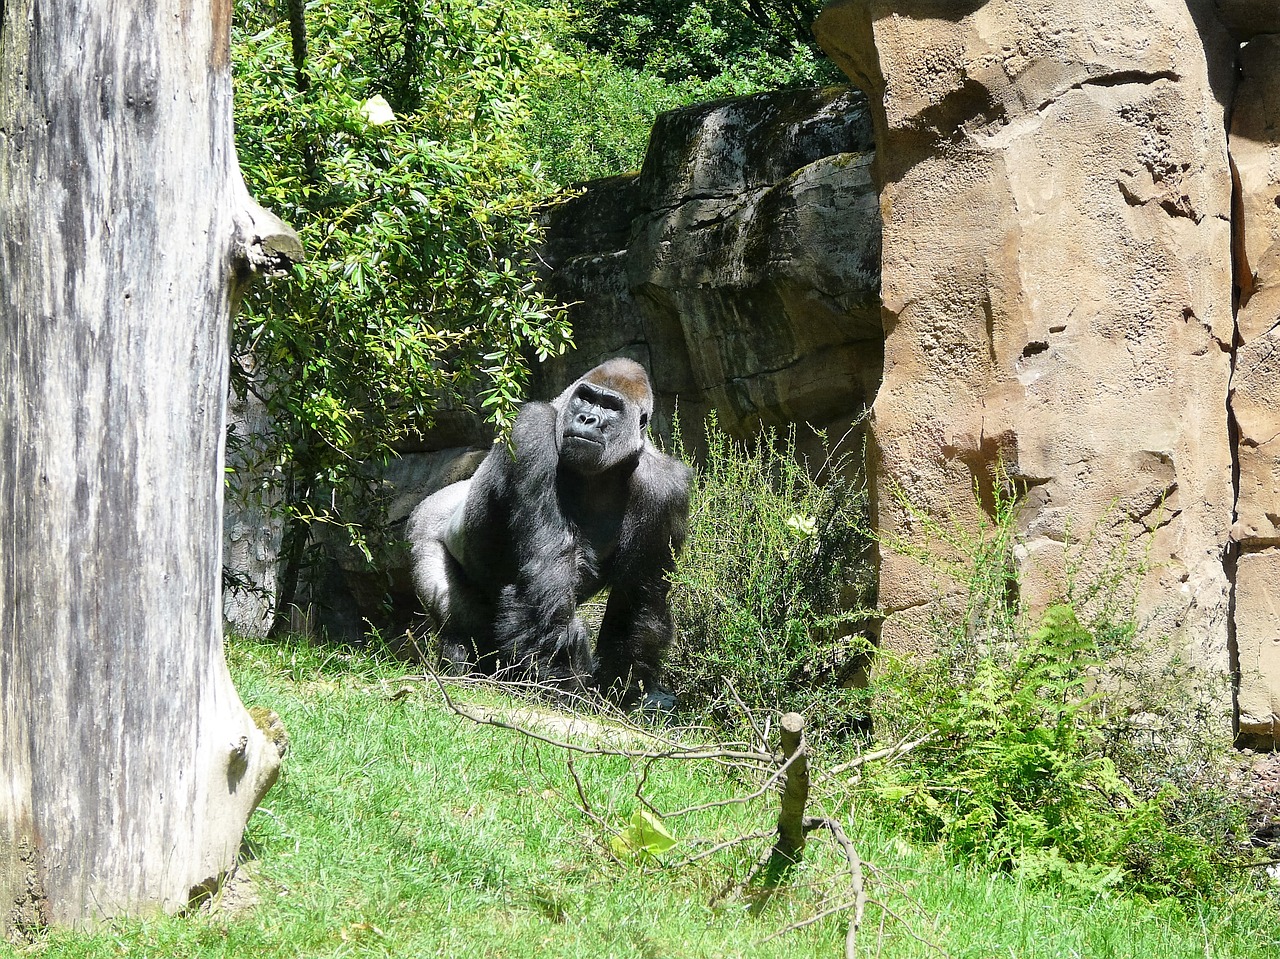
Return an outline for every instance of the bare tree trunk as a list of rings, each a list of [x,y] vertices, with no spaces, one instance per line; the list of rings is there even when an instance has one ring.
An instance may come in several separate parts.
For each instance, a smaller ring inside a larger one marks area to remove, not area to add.
[[[179,909],[233,866],[247,817],[276,776],[284,745],[272,717],[251,718],[232,687],[221,646],[222,448],[226,401],[228,324],[238,284],[253,271],[298,257],[297,236],[249,199],[238,170],[232,137],[229,53],[230,0],[195,5],[185,0],[4,0],[0,25],[0,929],[11,935],[33,925],[86,923],[103,916]]]

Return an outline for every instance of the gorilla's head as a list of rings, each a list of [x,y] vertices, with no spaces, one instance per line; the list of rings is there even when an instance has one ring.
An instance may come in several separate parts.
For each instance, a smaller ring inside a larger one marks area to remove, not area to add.
[[[645,430],[653,409],[653,397],[648,375],[640,364],[626,358],[617,358],[605,362],[585,374],[553,402],[559,413],[560,455],[561,461],[580,474],[593,476],[637,456],[643,447]]]

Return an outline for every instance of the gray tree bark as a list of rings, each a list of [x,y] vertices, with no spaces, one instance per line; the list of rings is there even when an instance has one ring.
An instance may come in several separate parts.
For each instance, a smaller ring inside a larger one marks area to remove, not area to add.
[[[223,459],[228,325],[238,288],[252,273],[299,257],[296,235],[249,199],[237,166],[232,135],[229,47],[230,0],[195,5],[188,0],[0,0],[0,938],[50,923],[81,924],[106,916],[179,909],[232,868],[247,818],[276,776],[285,743],[273,714],[246,711],[232,685],[222,651],[220,603]]]

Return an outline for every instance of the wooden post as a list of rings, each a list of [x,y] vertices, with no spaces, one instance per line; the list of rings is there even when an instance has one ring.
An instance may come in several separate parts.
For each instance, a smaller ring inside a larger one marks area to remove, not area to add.
[[[805,841],[805,811],[809,789],[809,775],[807,747],[804,737],[804,717],[793,712],[784,715],[780,723],[782,752],[788,765],[778,821],[778,836],[771,854],[766,873],[766,886],[774,886],[783,878],[790,867],[802,860]]]

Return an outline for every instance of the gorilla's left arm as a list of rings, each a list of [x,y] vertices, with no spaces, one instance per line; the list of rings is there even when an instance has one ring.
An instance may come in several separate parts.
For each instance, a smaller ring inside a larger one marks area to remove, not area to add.
[[[623,522],[610,582],[610,595],[597,641],[595,678],[599,688],[630,706],[646,690],[651,690],[658,684],[663,658],[672,638],[673,626],[668,601],[668,574],[674,569],[675,559],[686,538],[692,470],[684,463],[648,448],[631,477],[628,509]]]

